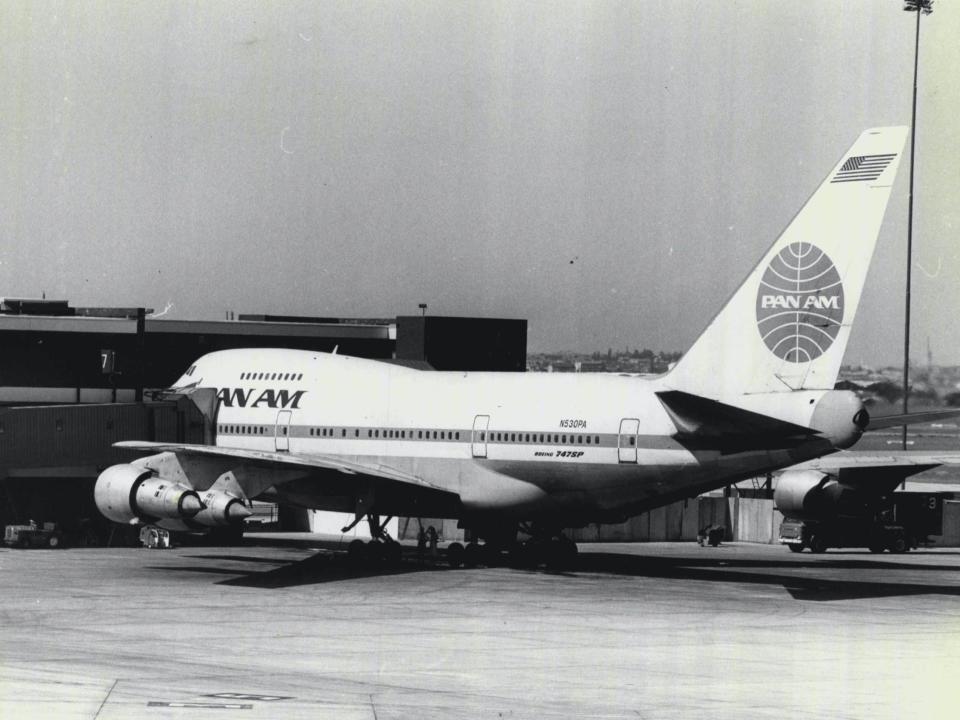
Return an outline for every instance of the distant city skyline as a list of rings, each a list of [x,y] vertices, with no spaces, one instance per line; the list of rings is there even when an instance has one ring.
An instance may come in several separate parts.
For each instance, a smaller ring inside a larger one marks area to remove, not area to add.
[[[867,127],[909,123],[914,18],[897,3],[834,2],[521,3],[371,2],[148,2],[110,3],[9,0],[0,6],[0,92],[7,102],[0,124],[5,157],[0,173],[0,296],[67,298],[77,305],[150,306],[170,318],[219,319],[232,312],[361,317],[427,313],[528,318],[530,351],[645,345],[685,351],[853,140]],[[960,6],[940,2],[921,29],[914,251],[913,355],[924,360],[928,336],[937,362],[960,362],[960,237],[960,190],[956,181],[960,142],[960,42]],[[907,203],[907,163],[897,178],[845,362],[894,365],[901,359]]]

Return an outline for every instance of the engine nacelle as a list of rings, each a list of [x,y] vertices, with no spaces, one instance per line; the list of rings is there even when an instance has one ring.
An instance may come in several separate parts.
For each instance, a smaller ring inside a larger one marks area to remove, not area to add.
[[[109,466],[98,478],[94,490],[95,501],[100,512],[110,520],[126,524],[138,520],[151,520],[168,518],[187,519],[194,517],[204,508],[197,492],[190,487],[156,476],[147,468],[129,464]]]
[[[787,518],[802,520],[822,520],[834,517],[839,513],[840,499],[843,489],[835,478],[825,473],[814,470],[791,470],[780,474],[774,496],[776,508]]]
[[[192,518],[191,522],[208,527],[229,526],[234,526],[242,524],[245,518],[252,514],[251,510],[246,507],[242,498],[227,492],[212,489],[205,492],[201,497],[205,508]]]

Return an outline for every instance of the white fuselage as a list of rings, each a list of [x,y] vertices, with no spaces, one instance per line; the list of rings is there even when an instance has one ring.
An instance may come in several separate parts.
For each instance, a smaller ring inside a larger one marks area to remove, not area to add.
[[[504,513],[520,517],[556,517],[568,523],[616,519],[751,475],[823,454],[823,446],[727,453],[688,449],[674,439],[676,428],[654,392],[671,388],[665,379],[603,374],[431,372],[375,361],[300,350],[226,350],[204,356],[174,387],[215,387],[220,399],[216,422],[217,446],[349,458],[414,474],[433,486],[459,494],[462,514]],[[789,394],[793,402],[754,398],[745,404],[788,421],[806,424],[817,392]],[[320,494],[307,504],[320,508],[328,506]],[[334,501],[330,509],[344,509]]]

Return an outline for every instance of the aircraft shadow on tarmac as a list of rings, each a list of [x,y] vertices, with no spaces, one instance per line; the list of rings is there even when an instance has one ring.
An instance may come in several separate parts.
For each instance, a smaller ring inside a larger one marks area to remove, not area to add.
[[[558,576],[580,577],[584,574],[656,578],[717,583],[739,583],[783,587],[795,600],[824,601],[927,595],[942,595],[960,597],[960,586],[939,584],[936,578],[931,583],[901,582],[878,579],[896,573],[910,572],[913,578],[920,573],[956,573],[959,568],[954,565],[909,564],[890,560],[821,556],[807,560],[795,558],[789,560],[743,559],[715,554],[699,557],[667,557],[606,552],[589,552],[580,554],[572,567],[562,572],[543,569],[508,570],[509,572],[546,574]],[[426,572],[477,572],[471,569],[451,570],[442,564],[424,564],[413,558],[406,558],[397,566],[357,567],[348,563],[344,555],[320,552],[290,563],[281,558],[209,554],[188,556],[191,560],[282,564],[274,569],[258,571],[200,562],[189,565],[154,567],[161,571],[181,571],[234,576],[218,581],[220,585],[273,589],[347,581],[354,579]],[[862,574],[862,578],[841,577],[852,571]]]
[[[955,565],[917,565],[891,561],[844,558],[833,559],[821,556],[816,559],[784,561],[728,558],[720,556],[698,558],[645,556],[609,553],[584,553],[579,556],[576,571],[668,579],[781,586],[797,600],[822,601],[927,595],[944,595],[960,597],[960,586],[947,586],[936,584],[893,582],[875,579],[878,575],[900,572],[956,573],[958,569]],[[869,572],[871,576],[861,579],[840,579],[827,576],[853,570]],[[824,571],[814,577],[807,574],[811,569]]]

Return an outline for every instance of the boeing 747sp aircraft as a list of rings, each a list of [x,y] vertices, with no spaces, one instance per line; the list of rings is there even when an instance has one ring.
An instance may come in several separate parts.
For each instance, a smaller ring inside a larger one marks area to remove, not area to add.
[[[304,507],[354,513],[357,521],[367,518],[376,546],[388,554],[399,550],[383,530],[385,516],[457,518],[495,548],[514,547],[520,526],[533,537],[526,545],[554,557],[576,552],[561,530],[594,522],[618,522],[643,511],[747,478],[817,458],[854,445],[871,421],[855,393],[833,390],[908,131],[906,127],[868,129],[858,138],[678,364],[669,373],[655,378],[602,374],[432,372],[347,356],[285,349],[224,350],[200,357],[170,389],[214,388],[219,399],[214,445],[123,442],[121,446],[155,454],[105,470],[96,482],[96,502],[106,517],[121,523],[149,522],[174,530],[234,525],[247,515],[246,500],[263,497]],[[805,471],[795,480],[807,489],[816,481]]]

